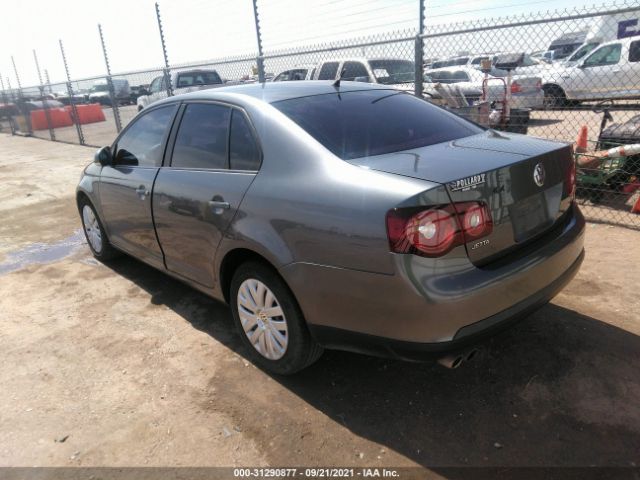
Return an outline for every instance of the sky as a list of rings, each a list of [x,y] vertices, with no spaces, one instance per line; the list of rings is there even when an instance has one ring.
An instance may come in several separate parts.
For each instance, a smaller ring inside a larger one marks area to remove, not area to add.
[[[112,72],[124,72],[162,66],[163,61],[153,0],[31,0],[27,1],[5,0],[0,38],[0,75],[7,88],[7,77],[14,88],[17,82],[12,62],[12,55],[23,87],[40,84],[32,52],[35,48],[43,75],[46,68],[53,83],[66,79],[59,43],[62,39],[72,79],[103,75],[106,71],[97,25],[102,24]],[[418,0],[257,0],[264,48],[266,52],[399,30],[416,31],[418,20]],[[171,64],[242,55],[255,55],[257,47],[252,0],[160,0],[159,2]],[[427,0],[426,25],[431,26],[544,11],[580,8],[594,4],[576,0]]]

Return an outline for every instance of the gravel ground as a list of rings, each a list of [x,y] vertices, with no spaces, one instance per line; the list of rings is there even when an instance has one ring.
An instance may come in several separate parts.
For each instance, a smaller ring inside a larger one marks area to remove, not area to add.
[[[92,158],[93,149],[0,134],[0,313],[3,322],[0,331],[0,466],[133,466],[286,465],[425,466],[437,475],[446,466],[628,466],[640,464],[640,324],[638,231],[597,224],[588,225],[586,261],[577,277],[552,303],[490,342],[481,357],[452,372],[434,364],[404,363],[339,352],[328,352],[312,367],[289,379],[269,376],[249,363],[233,330],[229,308],[126,256],[105,266],[93,260],[81,234],[73,192],[83,166]]]

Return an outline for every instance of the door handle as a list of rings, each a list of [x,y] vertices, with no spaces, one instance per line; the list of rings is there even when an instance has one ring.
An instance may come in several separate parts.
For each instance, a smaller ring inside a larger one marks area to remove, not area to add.
[[[224,211],[230,209],[230,205],[228,202],[221,200],[212,200],[208,202],[209,206],[214,214],[216,215],[220,215],[224,213]]]
[[[147,188],[142,185],[135,190],[137,194],[141,199],[142,200],[144,200],[146,196],[148,196],[150,192],[149,191]]]

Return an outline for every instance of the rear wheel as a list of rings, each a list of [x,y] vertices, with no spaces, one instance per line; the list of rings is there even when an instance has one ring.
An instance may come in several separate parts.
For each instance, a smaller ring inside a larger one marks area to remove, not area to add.
[[[557,108],[567,106],[568,104],[566,95],[562,88],[556,85],[546,85],[543,87],[544,95],[544,103],[546,108]]]
[[[287,375],[295,373],[315,362],[320,356],[323,350],[313,339],[308,330],[302,313],[292,293],[284,282],[274,270],[262,263],[252,261],[242,264],[233,275],[230,291],[230,303],[235,323],[243,343],[248,349],[251,360],[264,369],[276,374]]]
[[[93,255],[99,260],[104,261],[111,259],[119,255],[119,253],[110,243],[94,208],[86,198],[79,201],[79,207],[84,231],[87,242]]]

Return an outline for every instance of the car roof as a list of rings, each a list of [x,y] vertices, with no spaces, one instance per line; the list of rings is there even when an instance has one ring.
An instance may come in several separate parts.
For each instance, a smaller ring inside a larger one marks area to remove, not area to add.
[[[477,72],[479,71],[476,68],[464,65],[457,66],[453,65],[455,66],[442,67],[433,69],[428,69],[427,72],[453,71]]]
[[[632,43],[632,42],[640,40],[640,36],[631,36],[633,37],[622,38],[600,43],[597,48],[591,52],[595,52],[595,50],[607,45],[619,43],[624,45]]]
[[[174,96],[153,104],[153,105],[180,100],[215,100],[220,98],[222,94],[232,94],[256,98],[266,103],[271,103],[301,97],[352,91],[375,90],[388,90],[393,89],[388,86],[358,82],[342,81],[339,88],[333,87],[334,81],[304,80],[294,81],[271,82],[237,85],[197,91]]]

